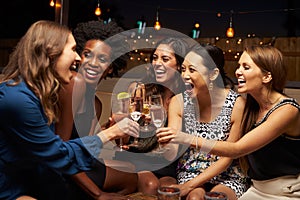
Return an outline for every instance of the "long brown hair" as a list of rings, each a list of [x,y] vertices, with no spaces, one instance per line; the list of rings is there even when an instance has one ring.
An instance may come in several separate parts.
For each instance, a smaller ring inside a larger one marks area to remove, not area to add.
[[[3,75],[2,82],[12,79],[15,81],[13,85],[17,85],[23,80],[40,100],[45,113],[48,119],[49,124],[57,119],[58,111],[57,105],[58,97],[57,92],[60,86],[58,75],[55,70],[57,59],[62,53],[71,32],[67,27],[59,25],[60,24],[54,22],[41,20],[32,24],[24,36],[20,40],[14,50],[11,54],[7,65],[3,70]]]
[[[260,68],[263,73],[271,73],[273,79],[269,82],[267,86],[270,94],[274,90],[282,94],[286,83],[286,78],[287,74],[286,69],[284,65],[282,53],[276,48],[272,46],[266,45],[266,46],[263,45],[259,46],[252,46],[246,47],[244,51],[248,54],[255,64]],[[258,116],[259,110],[259,105],[255,99],[251,95],[247,94],[246,99],[246,103],[245,107],[241,127],[242,125],[242,134],[244,135],[253,129]],[[243,157],[239,160],[244,171],[246,171],[248,167],[245,157]]]

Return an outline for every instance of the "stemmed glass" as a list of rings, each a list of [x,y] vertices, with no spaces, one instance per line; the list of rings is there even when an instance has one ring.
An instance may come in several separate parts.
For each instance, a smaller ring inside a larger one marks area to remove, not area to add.
[[[136,122],[138,122],[141,117],[143,110],[143,101],[144,89],[141,84],[137,84],[137,85],[134,91],[133,96],[130,97],[129,110],[130,115],[132,119]],[[132,144],[130,145],[137,146],[138,146],[138,138],[134,138],[134,140]]]
[[[151,98],[150,102],[151,102],[150,112],[151,114],[151,118],[153,123],[156,128],[160,128],[160,127],[164,126],[164,124],[166,120],[166,113],[163,104],[161,95],[152,95]],[[164,151],[160,144],[158,150],[154,151],[157,153],[163,153]]]
[[[148,127],[150,120],[151,122],[150,108],[151,104],[150,106],[150,98],[148,97],[144,97],[143,102],[143,110],[142,115],[144,119],[144,123],[142,128],[141,129],[146,132],[151,131],[149,127]]]
[[[129,93],[125,92],[121,92],[117,95],[115,96],[114,94],[113,98],[112,115],[112,119],[113,123],[116,123],[120,121],[124,118],[129,116],[129,107],[128,109],[130,97]],[[117,144],[117,148],[119,152],[120,151],[128,150],[129,147],[128,146],[123,144],[123,139],[121,138],[116,140]]]

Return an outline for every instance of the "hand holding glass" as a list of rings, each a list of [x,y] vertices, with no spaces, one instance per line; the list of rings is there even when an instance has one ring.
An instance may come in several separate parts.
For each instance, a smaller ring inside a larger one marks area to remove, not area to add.
[[[142,115],[144,120],[144,124],[143,125],[142,130],[146,132],[151,131],[151,130],[148,125],[149,125],[149,122],[151,122],[150,107],[150,99],[146,97],[145,97],[143,101],[143,110]]]
[[[121,93],[120,93],[116,96],[114,96],[113,102],[112,119],[114,122],[118,122],[122,120],[124,118],[129,116],[129,107],[128,109],[129,103],[129,94],[124,92]],[[123,144],[123,139],[121,138],[117,140],[116,141],[118,145],[118,150],[121,151],[129,149],[127,148],[129,147]]]
[[[160,127],[164,126],[164,125],[166,118],[166,113],[163,104],[162,99],[160,95],[152,95],[151,98],[150,102],[151,102],[150,112],[151,114],[151,119],[156,128],[160,128]],[[159,143],[159,150],[155,151],[158,153],[163,153],[164,151]]]
[[[132,119],[137,123],[140,118],[142,114],[143,106],[143,99],[139,97],[131,97],[130,99],[129,112]],[[138,139],[136,138],[134,138],[134,141],[132,145],[134,146],[138,146]]]

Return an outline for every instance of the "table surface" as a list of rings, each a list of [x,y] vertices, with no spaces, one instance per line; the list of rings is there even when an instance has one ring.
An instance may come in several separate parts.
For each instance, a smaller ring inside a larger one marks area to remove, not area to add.
[[[136,193],[135,193],[127,195],[129,197],[133,200],[157,200],[157,197],[153,195],[150,195],[144,194],[140,192]]]

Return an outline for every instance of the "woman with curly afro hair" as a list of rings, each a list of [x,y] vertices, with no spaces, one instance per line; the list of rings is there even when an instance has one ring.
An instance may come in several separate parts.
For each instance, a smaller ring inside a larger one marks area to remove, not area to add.
[[[59,105],[61,109],[61,113],[59,121],[55,125],[56,132],[62,139],[66,141],[70,139],[87,135],[93,135],[102,111],[102,104],[95,94],[98,85],[100,81],[108,76],[118,75],[118,71],[126,67],[127,52],[129,48],[123,37],[120,33],[124,30],[118,26],[116,22],[112,21],[105,24],[103,20],[91,21],[79,23],[73,32],[77,45],[76,50],[81,56],[80,66],[74,69],[74,77],[69,84],[65,84],[59,92]],[[106,194],[108,199],[117,199],[122,197],[115,197],[116,193],[123,195],[134,192],[137,184],[137,177],[136,173],[119,171],[106,166],[103,161],[99,161],[95,166],[93,170],[89,172],[78,173],[76,176],[72,177],[82,190],[89,194],[89,196],[95,199],[99,198],[104,199],[102,193]],[[105,193],[107,192],[116,192],[114,193]]]

